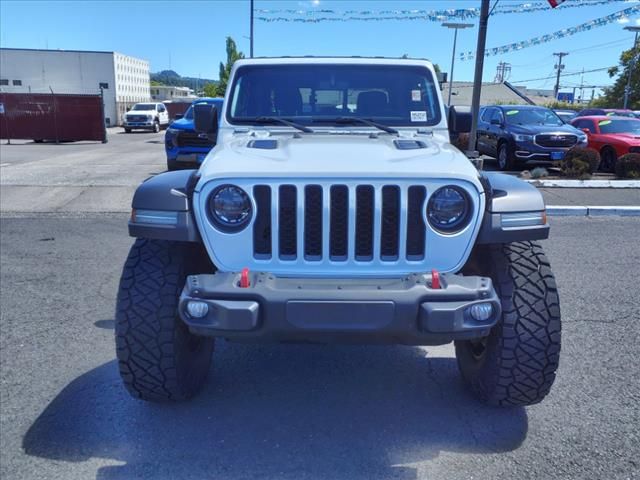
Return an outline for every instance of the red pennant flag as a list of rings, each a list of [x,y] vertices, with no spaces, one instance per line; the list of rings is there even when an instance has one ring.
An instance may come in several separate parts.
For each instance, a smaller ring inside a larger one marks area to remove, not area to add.
[[[566,0],[548,0],[548,1],[552,8],[556,8],[559,5],[565,1]]]

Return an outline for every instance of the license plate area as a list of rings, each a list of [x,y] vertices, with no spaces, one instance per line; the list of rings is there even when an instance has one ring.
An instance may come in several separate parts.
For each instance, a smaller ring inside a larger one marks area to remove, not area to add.
[[[560,151],[558,152],[551,152],[550,155],[551,160],[561,160],[564,158],[565,154],[565,152],[564,151]]]
[[[353,331],[358,330],[374,330],[382,328],[392,323],[395,313],[395,303],[391,301],[335,301],[293,300],[287,302],[286,309],[287,321],[296,327],[307,330]]]

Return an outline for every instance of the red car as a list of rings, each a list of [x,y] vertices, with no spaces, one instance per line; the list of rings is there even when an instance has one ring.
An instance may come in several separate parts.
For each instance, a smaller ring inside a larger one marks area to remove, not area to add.
[[[640,153],[640,120],[626,117],[606,116],[589,116],[575,118],[570,124],[588,134],[588,147],[598,150],[601,156],[601,171],[613,171],[618,157],[628,153]]]

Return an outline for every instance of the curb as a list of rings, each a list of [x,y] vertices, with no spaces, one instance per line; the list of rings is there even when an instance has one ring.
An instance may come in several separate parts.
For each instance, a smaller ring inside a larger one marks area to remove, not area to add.
[[[640,206],[547,206],[546,209],[547,215],[552,216],[635,216],[640,216]]]
[[[551,180],[527,179],[525,181],[539,188],[624,188],[640,188],[640,180]]]

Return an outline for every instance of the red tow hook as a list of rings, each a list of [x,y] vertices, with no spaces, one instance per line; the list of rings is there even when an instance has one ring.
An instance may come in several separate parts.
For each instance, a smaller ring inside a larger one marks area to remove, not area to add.
[[[434,269],[432,269],[431,274],[432,277],[431,286],[432,289],[441,289],[440,276],[438,271]]]
[[[248,288],[250,285],[249,274],[249,270],[248,268],[244,268],[241,272],[240,283],[240,288]]]

